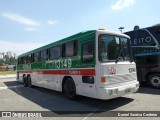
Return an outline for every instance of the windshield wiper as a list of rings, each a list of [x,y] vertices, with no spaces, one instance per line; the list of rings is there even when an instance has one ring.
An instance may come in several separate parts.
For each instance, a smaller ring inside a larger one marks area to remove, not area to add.
[[[118,57],[115,61],[116,64],[120,59],[120,56],[123,50],[122,51],[122,46],[118,55]],[[124,60],[124,57],[123,58]]]

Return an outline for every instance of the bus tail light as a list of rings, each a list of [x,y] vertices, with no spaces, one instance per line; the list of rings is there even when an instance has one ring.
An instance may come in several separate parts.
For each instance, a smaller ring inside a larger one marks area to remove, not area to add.
[[[106,81],[106,79],[103,75],[101,78],[101,83],[105,83]]]

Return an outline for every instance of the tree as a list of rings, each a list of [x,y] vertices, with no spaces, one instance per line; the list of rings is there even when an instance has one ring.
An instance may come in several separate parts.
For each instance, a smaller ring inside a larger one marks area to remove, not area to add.
[[[5,59],[0,59],[0,66],[3,65],[16,65],[16,63],[17,59],[13,58],[6,57]]]
[[[10,60],[10,65],[16,65],[16,61],[18,61],[16,59],[11,57]]]
[[[6,62],[2,59],[0,59],[0,66],[4,65],[5,63]]]

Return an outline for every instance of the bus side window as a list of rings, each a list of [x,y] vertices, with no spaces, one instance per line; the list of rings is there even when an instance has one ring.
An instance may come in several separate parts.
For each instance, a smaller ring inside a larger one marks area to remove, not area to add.
[[[31,54],[27,56],[27,63],[31,63]]]
[[[93,62],[94,50],[94,45],[93,41],[89,41],[91,42],[84,43],[82,46],[82,62],[85,63],[89,63]]]
[[[25,56],[22,58],[23,64],[26,64],[27,62],[27,56]]]
[[[77,40],[73,40],[75,41],[71,41],[66,43],[62,45],[62,56],[65,57],[70,57],[77,56],[78,50],[78,44]]]
[[[40,57],[40,61],[44,61],[49,59],[48,58],[47,49],[40,52],[41,53]]]
[[[21,57],[21,64],[23,64],[23,57]]]
[[[20,58],[18,58],[18,64],[23,64],[23,63],[22,59],[23,61],[22,57]]]
[[[59,59],[61,56],[61,45],[57,45],[59,46],[55,46],[51,48],[50,48],[49,52],[50,60],[57,59]]]
[[[34,62],[38,62],[39,60],[39,52],[35,52],[37,53],[34,53]]]
[[[21,58],[18,58],[18,64],[22,64]]]
[[[34,54],[31,54],[31,62],[34,62]]]
[[[73,56],[77,56],[78,52],[78,41],[76,39],[74,42],[74,49]]]

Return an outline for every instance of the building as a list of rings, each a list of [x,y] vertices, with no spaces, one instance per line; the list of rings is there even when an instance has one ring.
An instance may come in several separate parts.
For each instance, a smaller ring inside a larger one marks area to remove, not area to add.
[[[6,55],[4,53],[0,53],[0,59],[4,59],[4,55]]]
[[[16,54],[11,51],[7,51],[9,52],[4,53],[6,52],[0,52],[0,59],[5,59],[6,57],[9,58],[17,58]]]

